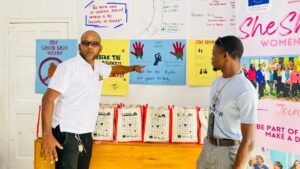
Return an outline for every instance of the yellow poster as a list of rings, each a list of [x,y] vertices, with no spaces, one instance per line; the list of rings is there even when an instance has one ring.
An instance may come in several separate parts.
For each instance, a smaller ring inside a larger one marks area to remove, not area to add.
[[[213,40],[206,40],[202,39],[204,40],[188,40],[188,48],[187,67],[188,85],[193,86],[210,86],[212,82],[216,77],[221,75],[220,71],[217,72],[213,71],[213,68],[211,64],[212,50],[215,41]]]
[[[103,47],[103,49],[99,56],[98,55],[97,60],[109,65],[113,66],[118,65],[128,66],[129,64],[129,40],[102,40],[101,43]],[[129,75],[128,73],[124,75],[118,75],[114,77],[108,77],[110,78],[104,80],[103,83],[102,91],[102,95],[113,95],[124,96],[128,95],[128,87]]]

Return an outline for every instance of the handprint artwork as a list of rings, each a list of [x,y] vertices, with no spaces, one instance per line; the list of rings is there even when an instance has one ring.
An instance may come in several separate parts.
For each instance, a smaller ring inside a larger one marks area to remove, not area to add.
[[[186,60],[185,53],[185,47],[186,41],[178,39],[176,40],[131,40],[130,45],[130,51],[132,51],[130,55],[130,65],[146,65],[143,74],[138,74],[132,73],[130,76],[130,83],[137,84],[151,84],[158,85],[165,84],[184,85],[186,77],[185,75],[186,69],[185,64]],[[141,54],[141,50],[143,52],[143,56],[141,57],[137,54]]]
[[[183,50],[185,46],[186,45],[181,43],[183,42],[178,42],[178,41],[175,43],[173,43],[173,47],[175,51],[174,52],[170,52],[170,54],[171,54],[177,58],[177,60],[183,60],[183,54],[184,56]]]
[[[140,58],[141,60],[143,56],[143,52],[144,44],[143,44],[140,42],[135,42],[134,44],[133,42],[134,53],[132,50],[130,53],[136,56],[136,59]]]

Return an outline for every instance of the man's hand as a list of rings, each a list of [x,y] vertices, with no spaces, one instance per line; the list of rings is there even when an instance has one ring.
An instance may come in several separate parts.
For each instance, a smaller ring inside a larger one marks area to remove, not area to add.
[[[133,47],[135,51],[133,53],[131,50],[131,54],[135,55],[138,60],[138,58],[142,59],[143,54],[143,50],[144,44],[143,44],[140,42],[135,42],[133,45]]]
[[[173,47],[175,51],[176,52],[170,52],[170,54],[171,54],[177,58],[177,60],[183,60],[183,50],[185,46],[185,44],[183,44],[180,42],[178,43],[177,41],[175,45],[175,43],[173,43]]]
[[[54,137],[52,134],[48,134],[50,135],[43,135],[42,140],[41,148],[40,157],[43,158],[44,162],[46,162],[46,160],[49,156],[50,160],[51,165],[53,162],[53,160],[58,161],[58,155],[57,157],[56,147],[60,148],[58,149],[63,149],[63,148]]]
[[[144,66],[136,65],[135,66],[135,71],[139,73],[142,73],[142,69],[146,66],[142,65]]]

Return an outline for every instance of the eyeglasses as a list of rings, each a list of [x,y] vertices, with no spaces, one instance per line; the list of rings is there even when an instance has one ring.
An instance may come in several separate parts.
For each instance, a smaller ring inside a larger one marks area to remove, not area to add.
[[[100,43],[97,41],[91,41],[91,42],[86,40],[82,40],[84,41],[81,41],[81,45],[86,46],[84,47],[89,47],[87,46],[92,45],[92,47],[96,47],[100,46]]]
[[[225,50],[226,51],[228,51],[225,44],[224,43],[221,38],[222,37],[218,37],[216,41],[216,43],[220,44]]]

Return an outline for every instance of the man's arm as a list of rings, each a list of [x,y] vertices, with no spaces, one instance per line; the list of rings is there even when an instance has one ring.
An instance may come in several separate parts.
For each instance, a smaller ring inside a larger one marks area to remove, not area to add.
[[[244,169],[246,165],[249,160],[250,154],[254,147],[256,126],[255,124],[241,124],[241,129],[242,135],[243,137],[237,153],[237,155],[234,164],[233,169]]]
[[[117,66],[112,66],[112,70],[110,76],[113,76],[119,74],[125,74],[131,72],[135,72],[133,71],[140,73],[142,72],[142,70],[145,66],[136,65],[132,66],[125,66],[119,65]]]
[[[55,90],[48,88],[44,95],[42,99],[42,136],[41,153],[41,157],[44,157],[44,162],[49,155],[51,162],[52,163],[53,163],[53,159],[58,160],[57,153],[55,148],[57,147],[61,149],[63,149],[63,148],[54,137],[52,133],[52,119],[54,108],[54,102],[56,98],[60,96],[60,93]]]

